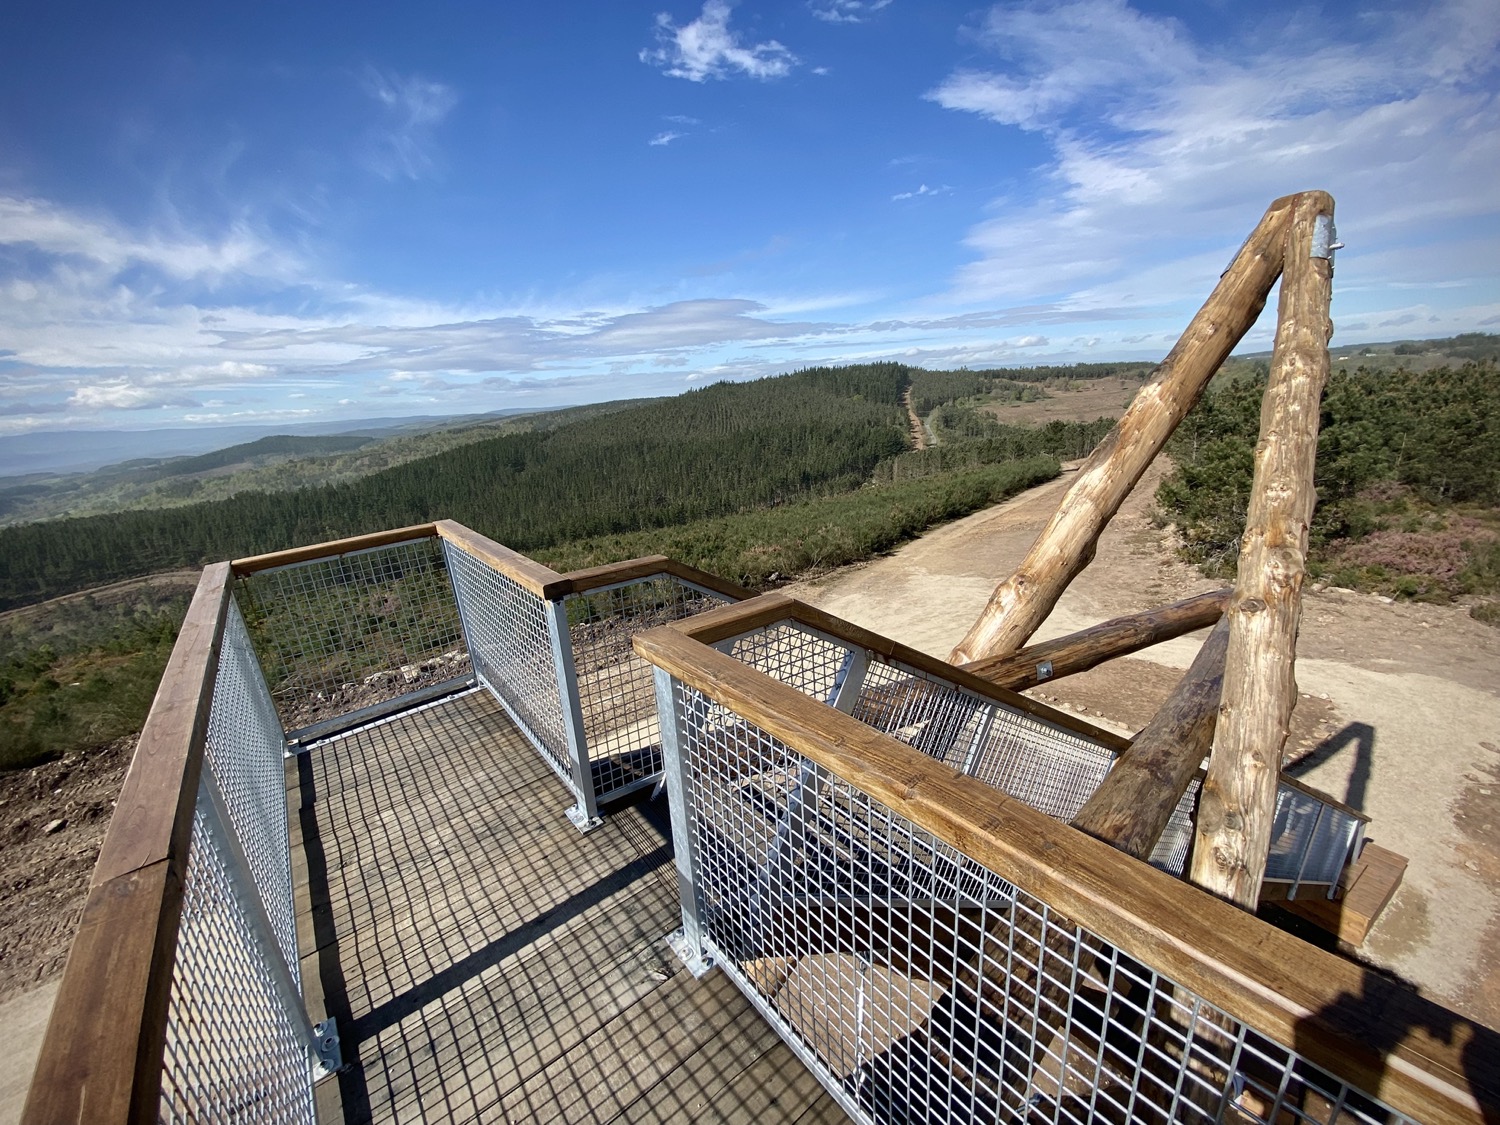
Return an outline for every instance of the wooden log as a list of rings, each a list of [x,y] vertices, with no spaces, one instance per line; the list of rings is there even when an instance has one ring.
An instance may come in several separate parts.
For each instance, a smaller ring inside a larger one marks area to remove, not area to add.
[[[1190,874],[1193,883],[1247,909],[1256,909],[1266,862],[1283,750],[1296,697],[1294,662],[1309,525],[1315,501],[1314,473],[1321,393],[1328,375],[1332,257],[1313,257],[1315,239],[1331,240],[1334,200],[1324,192],[1308,192],[1298,196],[1286,239],[1285,266],[1270,376],[1263,401],[1252,488],[1235,589],[1227,615],[1231,623],[1218,736],[1202,792]]]
[[[963,670],[1010,690],[1021,691],[1045,682],[1088,670],[1107,661],[1210,626],[1220,620],[1233,591],[1226,589],[1207,593],[1162,607],[1113,619],[1078,632],[1027,647],[1013,654],[988,657],[963,665]]]
[[[983,612],[950,656],[950,663],[963,664],[988,656],[1008,654],[1021,647],[1046,618],[1071,580],[1092,560],[1098,536],[1187,412],[1195,405],[1214,372],[1256,320],[1280,271],[1286,225],[1296,196],[1274,201],[1177,343],[1135,397],[1124,416],[1089,457],[1056,512],[1016,571],[996,588]]]
[[[1140,860],[1148,858],[1212,744],[1218,716],[1229,630],[1228,618],[1220,619],[1175,690],[1073,819],[1073,826]]]

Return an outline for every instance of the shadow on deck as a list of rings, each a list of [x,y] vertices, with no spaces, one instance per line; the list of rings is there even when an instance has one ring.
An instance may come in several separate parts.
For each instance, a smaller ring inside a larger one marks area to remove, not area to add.
[[[665,797],[616,810],[598,830],[582,835],[563,816],[560,783],[487,692],[470,692],[322,743],[287,763],[303,982],[310,1007],[337,1017],[347,1068],[318,1089],[319,1118],[325,1122],[520,1120],[617,1121],[838,1121],[844,1114],[722,973],[695,982],[662,940],[681,920]]]

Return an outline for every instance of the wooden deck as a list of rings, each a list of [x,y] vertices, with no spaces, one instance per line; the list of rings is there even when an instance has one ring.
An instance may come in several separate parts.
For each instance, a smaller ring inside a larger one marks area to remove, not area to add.
[[[316,747],[288,764],[304,987],[316,1019],[325,1010],[337,1017],[347,1070],[319,1086],[320,1122],[623,1121],[835,1122],[845,1115],[721,973],[695,982],[662,941],[680,920],[665,798],[617,811],[596,831],[583,836],[563,817],[569,794],[487,693],[475,691]]]

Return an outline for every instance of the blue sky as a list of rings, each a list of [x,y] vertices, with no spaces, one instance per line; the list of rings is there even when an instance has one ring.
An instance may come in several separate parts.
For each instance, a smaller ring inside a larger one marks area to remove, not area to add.
[[[1335,194],[1342,241],[1335,284],[1335,344],[1500,329],[1500,11],[1494,0],[1376,4],[1021,2],[982,6],[911,0],[715,0],[540,4],[13,3],[9,59],[0,72],[0,432],[312,421],[532,407],[655,394],[819,364],[893,358],[934,368],[1162,356],[1272,197],[1317,186]],[[1244,346],[1269,347],[1269,314]]]

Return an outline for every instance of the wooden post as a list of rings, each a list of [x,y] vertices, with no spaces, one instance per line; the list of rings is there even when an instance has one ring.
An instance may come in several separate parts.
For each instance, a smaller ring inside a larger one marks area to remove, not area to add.
[[[984,611],[948,659],[959,664],[1018,650],[1044,621],[1069,583],[1091,561],[1099,534],[1187,412],[1195,405],[1212,375],[1258,317],[1280,271],[1287,221],[1297,196],[1274,201],[1179,340],[1135,397],[1122,419],[1093,452],[1054,515],[1014,574],[995,589]]]
[[[1314,473],[1321,393],[1327,378],[1334,200],[1324,192],[1307,192],[1297,197],[1286,240],[1285,265],[1269,383],[1263,401],[1252,488],[1233,598],[1227,616],[1231,621],[1218,735],[1200,802],[1191,873],[1192,882],[1247,909],[1255,910],[1265,867],[1282,753],[1296,696],[1294,661],[1309,525],[1315,500]]]
[[[1217,723],[1230,623],[1226,616],[1216,625],[1172,695],[1115,764],[1106,778],[1071,822],[1073,826],[1139,859],[1148,859],[1204,757],[1210,752]]]
[[[1226,589],[1206,593],[1163,607],[1110,620],[1072,634],[1027,647],[1009,655],[989,657],[963,665],[962,669],[1009,690],[1022,691],[1046,682],[1088,670],[1107,661],[1215,624],[1222,616],[1233,591]]]

